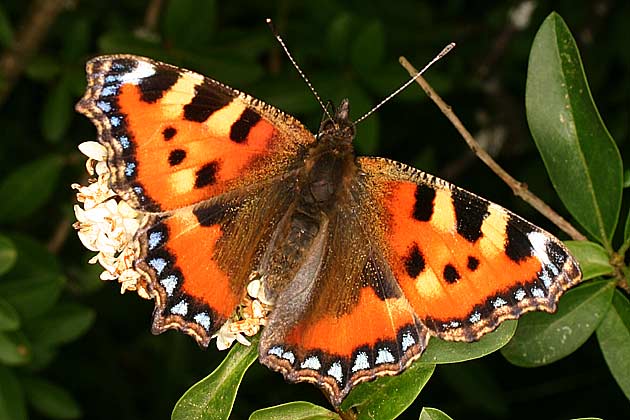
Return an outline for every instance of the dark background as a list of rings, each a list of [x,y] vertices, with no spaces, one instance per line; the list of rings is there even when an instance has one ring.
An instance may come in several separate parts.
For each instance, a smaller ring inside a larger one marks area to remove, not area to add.
[[[0,9],[18,37],[21,31],[40,31],[41,40],[33,45],[18,45],[12,52],[1,31],[3,55],[14,54],[27,65],[24,72],[17,72],[14,81],[6,80],[0,102],[0,178],[22,164],[52,153],[65,157],[61,179],[46,205],[26,221],[0,226],[2,233],[27,235],[45,246],[54,241],[53,252],[68,279],[61,299],[91,306],[97,314],[92,328],[81,338],[65,346],[39,374],[70,390],[88,419],[167,419],[177,399],[194,383],[212,371],[226,354],[213,348],[202,352],[190,338],[174,331],[155,337],[149,332],[153,304],[130,293],[119,296],[117,284],[100,284],[97,269],[86,264],[89,255],[71,230],[73,195],[68,185],[84,179],[83,159],[75,147],[83,141],[95,139],[96,131],[87,119],[72,111],[85,86],[84,62],[99,53],[137,53],[193,69],[257,97],[298,117],[315,131],[323,112],[280,49],[263,20],[271,16],[300,65],[324,100],[350,99],[352,117],[357,118],[408,79],[397,58],[403,54],[419,69],[452,40],[459,46],[429,70],[425,77],[504,167],[564,216],[569,217],[553,190],[527,128],[524,101],[528,54],[538,26],[553,9],[565,19],[578,43],[595,102],[625,160],[628,150],[630,48],[627,44],[630,21],[630,2],[608,0],[538,2],[528,25],[521,30],[511,26],[508,12],[520,2],[410,1],[227,2],[197,1],[33,1],[3,0]],[[608,371],[594,338],[571,356],[547,367],[531,369],[513,367],[498,354],[463,364],[440,366],[417,400],[401,418],[417,419],[422,406],[437,407],[455,418],[563,419],[596,416],[608,419],[627,418],[630,406]],[[457,132],[415,84],[360,125],[355,145],[359,153],[393,158],[435,174],[513,210],[558,235],[554,226],[512,195],[508,187],[472,156]],[[255,363],[246,375],[235,404],[233,418],[245,418],[255,409],[295,400],[306,400],[328,406],[319,391],[309,385],[288,385],[277,375]],[[38,28],[30,16],[51,19],[50,27]]]

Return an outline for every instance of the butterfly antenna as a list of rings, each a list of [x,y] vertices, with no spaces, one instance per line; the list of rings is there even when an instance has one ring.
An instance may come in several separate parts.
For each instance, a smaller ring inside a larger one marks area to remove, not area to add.
[[[394,97],[406,88],[412,83],[421,75],[432,65],[443,57],[447,54],[457,45],[453,42],[449,44],[436,56],[408,81],[384,99],[378,104],[365,114],[357,120],[355,121],[355,125],[364,120],[378,109],[383,105]]]
[[[296,70],[305,82],[315,97],[329,119],[334,120],[330,114],[324,105],[323,102],[309,80],[299,66],[289,51],[286,45],[273,24],[271,19],[267,17],[266,21],[273,35],[279,43]]]

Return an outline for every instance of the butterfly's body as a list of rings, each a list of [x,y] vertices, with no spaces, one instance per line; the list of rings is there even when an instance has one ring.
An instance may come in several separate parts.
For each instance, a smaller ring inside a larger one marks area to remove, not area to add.
[[[358,173],[352,143],[354,136],[354,127],[348,118],[349,104],[348,100],[343,100],[334,118],[325,120],[313,145],[308,150],[303,160],[298,160],[296,168],[288,173],[295,175],[293,198],[283,218],[274,229],[273,240],[268,242],[262,241],[260,247],[266,256],[255,273],[264,280],[266,298],[272,302],[296,279],[296,272],[306,265],[311,271],[305,281],[312,284],[315,279],[313,271],[317,272],[323,263],[323,247],[327,246],[329,220],[335,219],[335,213],[339,208],[338,203],[351,203],[350,186]],[[279,187],[288,185],[286,181],[275,185]],[[304,290],[310,289],[309,285],[299,285]]]
[[[353,149],[354,126],[349,117],[348,100],[344,100],[332,118],[324,121],[316,137],[293,118],[247,95],[198,74],[138,56],[116,55],[95,58],[87,64],[89,88],[76,108],[93,119],[107,153],[111,189],[144,217],[132,243],[139,249],[132,266],[146,282],[149,295],[156,299],[153,328],[156,333],[175,327],[193,336],[203,346],[233,319],[251,281],[261,281],[265,299],[273,304],[259,344],[260,361],[293,381],[310,381],[321,387],[336,406],[357,383],[400,372],[420,356],[430,336],[459,341],[474,341],[506,320],[532,310],[554,311],[558,297],[582,277],[576,262],[559,240],[501,207],[414,168],[382,158],[355,157]]]

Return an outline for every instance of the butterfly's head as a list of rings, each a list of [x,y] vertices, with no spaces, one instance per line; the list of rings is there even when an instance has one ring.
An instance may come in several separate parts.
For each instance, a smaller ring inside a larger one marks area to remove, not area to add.
[[[349,119],[349,100],[344,98],[334,113],[332,118],[327,118],[322,121],[318,134],[318,139],[329,141],[333,144],[339,146],[348,146],[352,144],[356,131],[354,122]]]

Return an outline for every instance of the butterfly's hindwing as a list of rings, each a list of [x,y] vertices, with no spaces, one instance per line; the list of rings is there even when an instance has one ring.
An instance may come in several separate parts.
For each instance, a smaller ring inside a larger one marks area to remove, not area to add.
[[[261,338],[260,349],[261,362],[275,370],[281,371],[289,381],[312,381],[323,390],[334,405],[338,405],[355,385],[382,375],[392,375],[401,371],[420,355],[428,339],[427,331],[418,320],[378,250],[373,247],[356,214],[347,203],[341,203],[316,240],[314,246],[317,262],[306,276],[291,279],[275,305],[284,310],[273,312]],[[303,267],[310,267],[307,260]],[[323,251],[318,255],[317,247]]]

